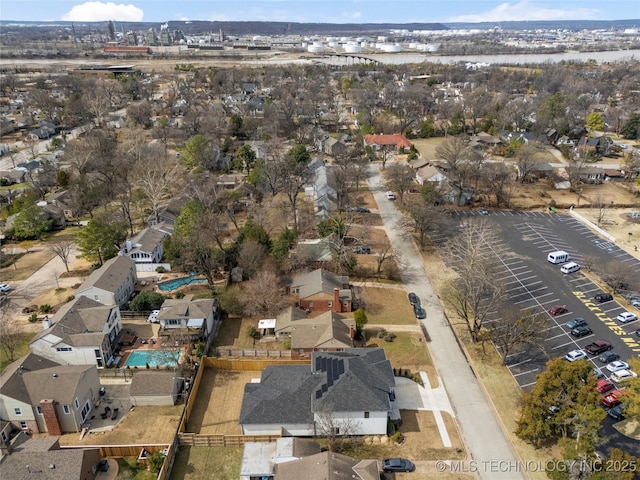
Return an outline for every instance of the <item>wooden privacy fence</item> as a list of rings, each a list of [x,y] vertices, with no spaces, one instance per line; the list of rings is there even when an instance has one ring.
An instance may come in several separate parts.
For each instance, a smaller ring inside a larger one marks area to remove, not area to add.
[[[92,445],[70,446],[61,446],[61,449],[77,449],[96,448],[100,449],[100,454],[102,458],[109,457],[119,458],[124,457],[139,457],[143,450],[146,450],[149,456],[157,451],[161,451],[168,448],[170,444],[159,444],[145,445],[141,444],[139,445]]]
[[[291,350],[268,350],[246,349],[237,349],[221,348],[219,347],[215,349],[216,355],[227,357],[239,357],[243,358],[248,357],[261,357],[284,358],[291,358]]]
[[[310,365],[310,360],[279,359],[275,358],[250,359],[244,358],[219,358],[207,357],[202,359],[202,365],[206,368],[214,368],[222,370],[253,371],[261,371],[266,367],[272,365]]]
[[[180,445],[199,446],[204,446],[209,447],[213,446],[234,447],[238,447],[243,445],[248,442],[274,442],[282,436],[278,435],[227,435],[205,434],[183,433],[179,433]]]

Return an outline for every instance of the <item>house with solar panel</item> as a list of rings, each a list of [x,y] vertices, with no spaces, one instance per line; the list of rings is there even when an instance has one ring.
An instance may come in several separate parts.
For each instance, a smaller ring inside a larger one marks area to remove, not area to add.
[[[244,435],[316,436],[326,432],[326,425],[329,420],[332,428],[338,435],[385,435],[389,418],[397,419],[399,415],[395,400],[395,381],[391,364],[382,348],[351,348],[337,352],[312,352],[311,365],[270,365],[263,370],[259,382],[246,383],[239,420]]]

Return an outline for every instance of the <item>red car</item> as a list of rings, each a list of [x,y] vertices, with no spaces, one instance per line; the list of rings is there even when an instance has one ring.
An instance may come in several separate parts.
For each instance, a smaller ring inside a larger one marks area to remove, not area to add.
[[[568,309],[564,306],[557,305],[553,307],[547,311],[552,315],[556,316],[557,315],[563,314],[568,312]]]
[[[613,407],[621,403],[620,397],[621,398],[627,395],[624,390],[614,390],[602,398],[602,404],[606,407]]]
[[[597,381],[597,392],[601,394],[605,393],[615,388],[615,385],[611,382],[607,380],[603,379]]]

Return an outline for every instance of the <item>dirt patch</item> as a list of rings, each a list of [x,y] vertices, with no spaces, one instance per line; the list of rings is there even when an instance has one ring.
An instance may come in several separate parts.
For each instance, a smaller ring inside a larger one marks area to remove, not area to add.
[[[197,394],[197,398],[186,428],[188,432],[203,434],[222,434],[237,435],[242,433],[238,422],[245,386],[254,378],[260,378],[260,371],[225,371],[212,368],[206,368],[203,374]]]
[[[640,218],[636,219],[632,219],[628,214],[635,213],[640,213],[640,208],[607,208],[602,211],[596,208],[581,208],[576,210],[576,212],[588,219],[611,235],[616,238],[618,246],[626,249],[630,252],[636,253],[634,246],[640,246]]]
[[[120,421],[112,431],[87,434],[81,441],[78,433],[63,435],[60,439],[60,445],[92,445],[143,444],[171,443],[177,430],[181,414],[184,406],[179,404],[178,406],[160,407],[149,406],[141,407],[136,407],[125,414],[121,422]]]
[[[26,279],[32,275],[44,265],[54,258],[55,254],[48,250],[44,249],[26,253],[19,258],[13,265],[6,267],[0,270],[0,275],[4,281],[17,281]]]

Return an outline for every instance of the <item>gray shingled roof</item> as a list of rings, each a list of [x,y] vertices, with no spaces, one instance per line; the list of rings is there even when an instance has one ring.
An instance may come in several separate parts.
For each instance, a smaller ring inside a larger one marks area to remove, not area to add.
[[[124,283],[135,263],[132,259],[122,256],[117,256],[108,260],[99,268],[91,273],[78,289],[76,292],[81,292],[90,288],[95,287],[111,292],[116,292],[118,288]]]
[[[22,373],[59,366],[58,363],[31,353],[10,364],[5,369],[0,375],[0,392],[9,397],[25,403],[30,403],[30,397],[23,379],[23,374],[17,373],[22,365]]]
[[[343,289],[343,285],[349,284],[349,280],[348,276],[340,276],[323,269],[316,269],[314,271],[298,275],[294,278],[291,284],[291,288],[299,288],[299,298],[303,299],[320,292],[324,292],[333,295],[334,288]]]
[[[130,392],[130,396],[151,396],[172,395],[174,391],[174,386],[177,380],[175,372],[159,371],[138,371],[133,375],[131,383]]]
[[[275,328],[276,332],[286,331],[290,331],[293,325],[306,317],[305,311],[297,307],[291,306],[284,310],[279,313],[276,317],[276,326]]]
[[[203,318],[206,319],[213,311],[217,304],[217,299],[200,299],[194,300],[192,295],[187,295],[180,299],[166,299],[161,306],[160,312],[157,316],[158,320],[177,319]]]
[[[350,335],[350,329],[349,324],[353,324],[353,319],[346,319],[341,315],[331,310],[313,318],[307,318],[296,321],[292,326],[291,331],[291,349],[330,348],[348,348],[354,346]]]
[[[313,415],[310,408],[310,400],[312,393],[323,379],[312,373],[308,365],[286,365],[282,366],[268,366],[263,370],[260,383],[246,383],[239,420],[240,425],[254,423],[277,424],[311,424],[313,420]]]
[[[96,368],[95,365],[59,365],[57,366],[44,369],[33,372],[24,372],[22,375],[23,380],[31,401],[27,403],[34,405],[39,404],[42,399],[53,399],[62,404],[72,405],[79,384],[84,378],[86,373],[91,370]]]
[[[157,229],[149,227],[141,231],[130,239],[133,248],[127,253],[129,255],[135,252],[152,253],[159,243],[160,244],[167,235],[167,234]]]
[[[303,478],[329,480],[379,480],[379,474],[376,461],[355,459],[341,454],[327,451],[288,462],[276,464],[275,469],[275,476],[276,480],[298,480]]]

